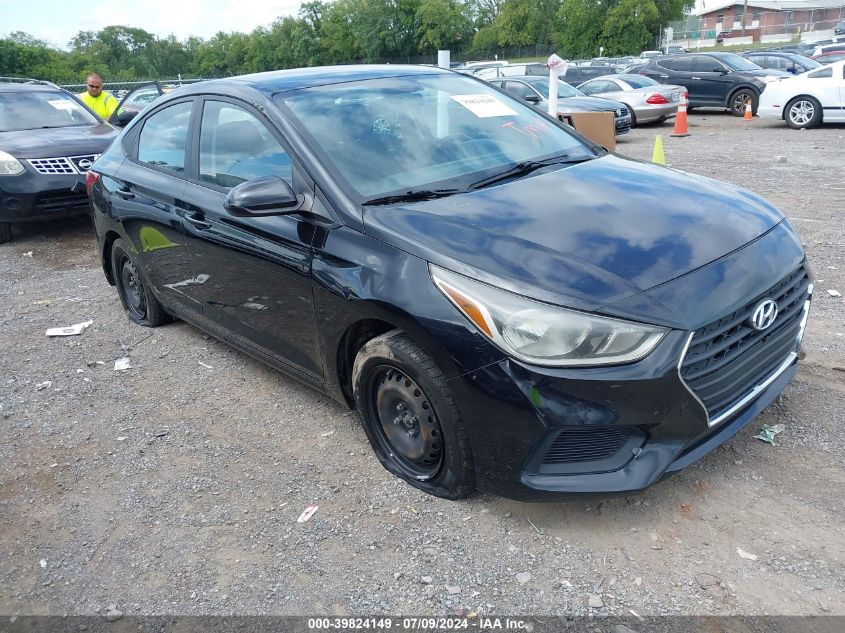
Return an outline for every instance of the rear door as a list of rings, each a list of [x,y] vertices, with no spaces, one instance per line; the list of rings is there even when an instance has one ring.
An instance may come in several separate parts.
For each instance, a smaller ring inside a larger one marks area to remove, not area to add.
[[[186,241],[192,270],[202,282],[189,288],[196,300],[202,302],[206,319],[242,344],[314,379],[322,380],[322,367],[317,344],[311,277],[312,243],[315,233],[315,225],[299,216],[235,217],[224,211],[224,199],[230,189],[240,183],[263,176],[276,175],[286,180],[297,194],[313,196],[313,183],[294,161],[280,135],[248,104],[233,99],[207,97],[202,103],[202,110],[197,119],[198,132],[192,147],[193,162],[191,179],[179,204],[185,223]]]
[[[155,291],[166,306],[178,306],[199,312],[201,308],[186,291],[195,281],[189,266],[180,216],[177,212],[177,201],[182,198],[187,183],[185,171],[190,122],[195,100],[189,98],[155,111],[143,121],[139,131],[130,138],[131,147],[127,157],[115,174],[117,188],[111,194],[112,204],[130,241],[130,248],[140,261],[142,269]]]

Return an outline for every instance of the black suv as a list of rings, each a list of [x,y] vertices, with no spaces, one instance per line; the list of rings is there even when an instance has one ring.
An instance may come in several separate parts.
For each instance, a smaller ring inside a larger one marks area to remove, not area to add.
[[[84,185],[87,171],[93,163],[108,147],[117,134],[111,126],[103,122],[74,96],[52,84],[34,81],[24,83],[0,82],[0,244],[11,240],[11,223],[47,219],[73,214],[86,213],[88,201]]]
[[[729,109],[736,116],[743,116],[747,102],[751,104],[752,112],[756,113],[759,97],[768,82],[788,74],[774,70],[766,70],[741,56],[731,53],[702,53],[653,58],[639,73],[662,83],[685,86],[688,91],[690,107],[720,107]]]

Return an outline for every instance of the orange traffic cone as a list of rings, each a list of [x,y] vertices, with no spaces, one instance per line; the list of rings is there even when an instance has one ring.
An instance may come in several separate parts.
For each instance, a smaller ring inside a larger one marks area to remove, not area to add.
[[[752,108],[750,101],[746,102],[744,114],[744,120],[748,121],[752,120],[753,117]]]
[[[673,131],[671,134],[672,137],[684,137],[689,136],[687,117],[687,93],[682,93],[677,112]]]

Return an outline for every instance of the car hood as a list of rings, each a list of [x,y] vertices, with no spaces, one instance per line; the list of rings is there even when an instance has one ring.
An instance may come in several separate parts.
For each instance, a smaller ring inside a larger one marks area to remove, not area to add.
[[[623,105],[609,99],[594,97],[584,96],[582,97],[575,97],[559,98],[558,103],[560,108],[564,108],[568,111],[581,112],[614,111]]]
[[[59,156],[69,156],[104,152],[119,133],[106,122],[96,125],[0,132],[0,149],[9,153],[17,158],[39,158]]]
[[[784,218],[777,209],[758,196],[725,183],[613,155],[468,193],[419,203],[364,207],[364,225],[368,234],[436,264],[536,299],[593,311],[676,278],[732,252],[770,230]]]

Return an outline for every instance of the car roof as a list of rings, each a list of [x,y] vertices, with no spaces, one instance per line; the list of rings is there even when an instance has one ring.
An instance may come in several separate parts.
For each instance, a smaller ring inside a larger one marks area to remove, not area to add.
[[[28,83],[6,82],[0,82],[0,92],[30,92],[34,91],[53,92],[66,92],[59,88],[43,83]]]
[[[181,95],[207,92],[214,87],[232,87],[246,86],[267,94],[272,94],[305,88],[371,79],[418,75],[429,75],[454,73],[450,70],[416,65],[349,65],[290,69],[251,74],[201,82],[180,88]]]

